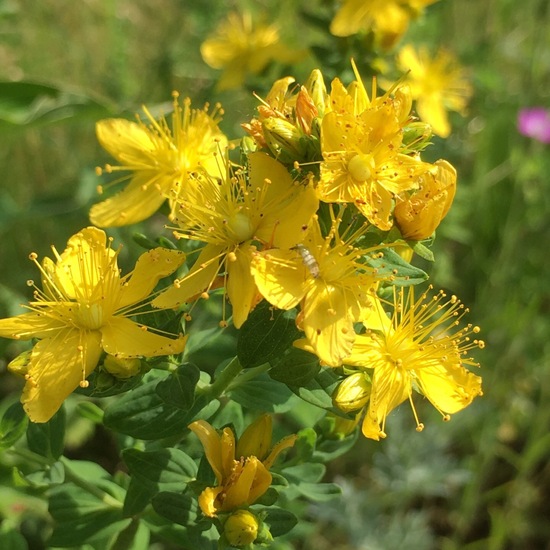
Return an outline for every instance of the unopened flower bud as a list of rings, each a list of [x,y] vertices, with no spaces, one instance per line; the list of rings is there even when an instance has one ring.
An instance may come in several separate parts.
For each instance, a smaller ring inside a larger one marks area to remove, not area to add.
[[[322,117],[325,112],[325,107],[328,100],[328,96],[322,73],[319,69],[314,69],[310,75],[304,86],[317,110],[319,116]]]
[[[10,372],[19,376],[25,377],[28,373],[28,367],[30,362],[32,350],[28,350],[21,353],[8,364],[7,368]]]
[[[421,122],[413,122],[403,127],[403,146],[407,152],[419,152],[426,148],[430,143],[432,135],[432,128],[429,124]]]
[[[252,543],[256,540],[258,534],[259,524],[258,518],[250,512],[246,510],[238,510],[228,517],[224,525],[224,533],[230,545],[237,547],[242,547]]]
[[[270,118],[263,122],[265,140],[268,146],[271,150],[283,163],[296,160],[301,160],[306,152],[306,148],[304,145],[304,140],[305,134],[292,124],[280,118]]]
[[[141,369],[141,361],[136,358],[120,358],[108,354],[105,359],[103,365],[108,372],[117,378],[124,379],[129,378],[139,373]]]
[[[349,412],[356,411],[364,407],[370,398],[371,390],[371,383],[365,373],[361,372],[357,372],[349,376],[342,381],[336,390],[333,396],[333,402],[336,407],[345,412]]]

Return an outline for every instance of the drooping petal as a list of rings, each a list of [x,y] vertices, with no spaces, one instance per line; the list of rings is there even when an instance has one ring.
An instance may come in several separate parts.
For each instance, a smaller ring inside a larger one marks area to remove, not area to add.
[[[351,353],[355,336],[350,308],[344,289],[318,280],[315,285],[305,298],[302,308],[301,326],[319,358],[325,364],[331,366],[338,366],[342,364],[344,359]]]
[[[139,257],[129,280],[127,284],[123,286],[122,293],[119,303],[119,309],[128,305],[137,303],[148,297],[153,290],[160,279],[174,272],[185,261],[186,255],[181,251],[162,248],[157,248],[146,252]]]
[[[227,293],[232,305],[233,315],[233,323],[236,328],[240,328],[247,318],[251,310],[257,301],[256,298],[258,291],[251,272],[252,251],[250,244],[243,244],[235,250],[235,261],[229,261],[227,265],[228,278],[227,279]]]
[[[296,306],[304,297],[306,290],[306,268],[294,250],[270,250],[256,255],[251,263],[251,271],[258,289],[265,299],[278,308],[288,310]]]
[[[224,246],[211,245],[207,245],[201,252],[188,274],[171,287],[165,291],[152,301],[153,307],[164,308],[175,308],[196,296],[210,287],[220,269],[219,256],[224,250]]]
[[[207,422],[203,420],[197,420],[188,426],[191,431],[199,438],[204,449],[206,457],[216,477],[219,484],[221,484],[223,479],[223,471],[224,469],[221,457],[222,457],[222,447],[221,438],[217,431]]]
[[[28,366],[28,379],[22,394],[21,401],[31,421],[36,422],[47,422],[57,411],[65,400],[94,369],[98,363],[101,352],[100,340],[102,335],[97,331],[82,331],[69,329],[58,333],[55,337],[42,340],[34,346]]]
[[[137,357],[141,356],[150,357],[181,353],[185,347],[187,336],[180,336],[175,339],[162,336],[151,331],[147,327],[139,325],[127,318],[118,316],[116,317],[111,317],[107,323],[101,328],[102,342],[103,349],[108,353],[116,357]]]
[[[408,398],[410,390],[410,376],[402,369],[395,368],[394,365],[386,362],[375,369],[373,374],[371,395],[367,412],[362,425],[362,432],[365,437],[376,440],[385,437],[383,430],[385,419],[392,410]]]
[[[199,495],[198,500],[199,505],[203,514],[209,517],[215,517],[217,512],[216,501],[219,495],[226,489],[222,486],[217,487],[208,487]]]
[[[90,211],[90,219],[93,224],[102,227],[118,227],[137,223],[146,219],[156,212],[165,200],[166,196],[160,190],[161,185],[156,185],[154,180],[160,176],[151,171],[144,171],[136,174],[126,188],[117,194],[97,204],[93,205]]]
[[[416,373],[421,391],[438,410],[448,414],[452,414],[461,410],[470,404],[475,397],[482,394],[481,387],[481,378],[458,364],[451,365],[435,365],[417,369]]]
[[[54,338],[59,331],[66,329],[66,324],[56,318],[45,313],[37,313],[31,312],[8,318],[0,319],[0,337],[7,338],[26,340],[33,338]]]

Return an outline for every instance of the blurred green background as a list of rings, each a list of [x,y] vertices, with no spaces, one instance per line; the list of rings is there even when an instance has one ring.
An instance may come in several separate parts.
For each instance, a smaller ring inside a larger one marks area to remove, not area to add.
[[[299,549],[522,550],[550,548],[550,292],[550,147],[520,135],[516,127],[518,109],[528,106],[550,106],[550,3],[546,0],[443,0],[427,8],[424,16],[413,23],[403,41],[451,49],[469,70],[475,91],[466,117],[452,115],[453,133],[448,140],[437,139],[425,154],[427,160],[446,158],[456,166],[459,176],[458,193],[450,213],[438,231],[435,266],[428,266],[434,285],[454,292],[471,308],[470,321],[480,325],[488,347],[479,355],[485,395],[444,425],[434,410],[420,408],[426,428],[420,435],[414,431],[408,411],[390,416],[390,437],[381,443],[360,439],[354,449],[329,467],[330,478],[344,486],[343,498],[336,502],[304,506],[305,522],[295,529],[287,544]],[[0,316],[19,313],[18,304],[30,294],[25,282],[36,275],[27,253],[47,254],[52,243],[62,250],[68,237],[87,224],[88,207],[97,199],[95,167],[110,160],[95,141],[94,121],[110,116],[132,116],[142,103],[168,111],[172,89],[191,97],[194,106],[221,101],[226,113],[222,127],[230,136],[241,137],[240,123],[252,118],[257,102],[250,92],[266,93],[275,78],[290,73],[302,82],[316,66],[332,78],[336,68],[311,48],[357,48],[357,43],[324,35],[313,20],[331,11],[334,2],[318,0],[299,1],[137,0],[0,0]],[[229,10],[248,8],[279,23],[287,41],[312,52],[296,67],[271,67],[248,81],[246,88],[219,93],[214,89],[219,73],[203,63],[198,48]],[[0,341],[0,397],[17,395],[21,384],[5,373],[5,365],[20,350],[16,342]],[[132,228],[108,230],[132,255]],[[154,235],[163,230],[160,221],[153,219],[142,228]],[[10,515],[0,507],[0,518]]]

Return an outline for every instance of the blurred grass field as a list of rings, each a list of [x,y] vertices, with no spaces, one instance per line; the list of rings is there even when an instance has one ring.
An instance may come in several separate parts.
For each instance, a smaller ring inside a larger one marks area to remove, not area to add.
[[[290,544],[303,550],[350,549],[534,550],[550,548],[548,509],[550,494],[550,234],[550,147],[520,135],[515,127],[519,108],[550,104],[550,4],[544,0],[443,0],[427,8],[425,17],[411,25],[406,41],[449,47],[469,70],[475,91],[466,117],[452,116],[453,132],[448,140],[437,140],[426,152],[427,159],[447,158],[458,168],[459,186],[452,210],[439,229],[435,247],[436,263],[430,269],[433,284],[457,294],[471,309],[470,320],[482,327],[487,346],[480,358],[485,395],[447,424],[441,423],[436,412],[421,409],[427,427],[421,435],[414,432],[407,415],[391,417],[392,435],[383,443],[361,440],[351,452],[329,466],[331,478],[344,484],[343,501],[307,507],[309,521],[295,529]],[[173,89],[191,97],[194,106],[221,101],[226,113],[222,126],[228,134],[241,135],[238,124],[253,116],[256,103],[250,92],[265,93],[273,81],[271,72],[253,81],[249,90],[215,92],[217,72],[203,63],[198,47],[229,9],[246,6],[270,12],[290,39],[304,47],[320,38],[315,28],[308,28],[301,12],[327,9],[323,0],[270,2],[199,0],[104,0],[62,1],[0,0],[0,316],[18,313],[18,304],[29,292],[25,281],[36,276],[27,253],[47,254],[52,243],[61,249],[69,236],[88,223],[87,211],[97,197],[95,167],[109,160],[95,140],[94,121],[109,116],[130,116],[144,103],[154,106],[168,102]],[[19,392],[18,382],[5,373],[5,365],[18,351],[17,343],[0,341],[0,397],[11,398]],[[324,67],[312,54],[291,71],[303,81],[314,67]],[[108,231],[131,252],[131,228]],[[48,94],[30,103],[37,85],[47,86]]]

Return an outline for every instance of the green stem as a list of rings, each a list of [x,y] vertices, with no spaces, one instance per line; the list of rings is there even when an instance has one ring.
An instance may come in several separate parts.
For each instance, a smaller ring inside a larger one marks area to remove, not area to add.
[[[237,357],[234,357],[230,362],[219,374],[213,383],[206,387],[201,389],[200,393],[214,399],[221,395],[241,372],[243,368],[240,363]]]
[[[61,457],[60,460],[64,466],[66,479],[97,498],[108,506],[119,509],[124,505],[119,501],[104,491],[86,481],[73,472],[70,466],[70,462],[66,457]]]

